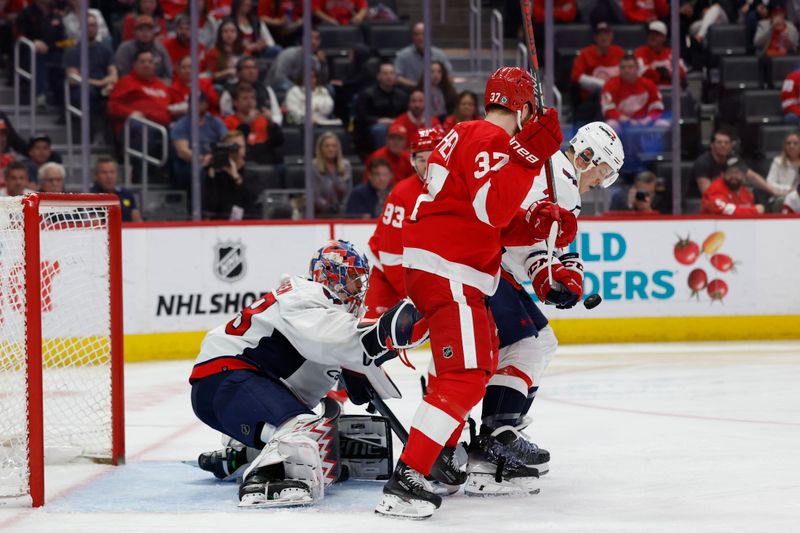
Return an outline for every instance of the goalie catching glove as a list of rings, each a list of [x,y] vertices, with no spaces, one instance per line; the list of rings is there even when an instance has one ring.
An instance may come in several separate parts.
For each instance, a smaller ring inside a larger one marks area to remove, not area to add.
[[[552,257],[552,275],[553,281],[552,286],[548,275],[548,258],[546,250],[532,253],[528,260],[528,274],[531,280],[535,292],[539,299],[547,304],[554,305],[560,309],[569,309],[576,305],[582,296],[583,266],[578,253],[565,253],[558,258]]]
[[[559,248],[565,248],[574,240],[577,233],[577,218],[572,212],[558,205],[546,200],[540,200],[531,204],[525,215],[525,220],[530,226],[533,237],[538,241],[543,241],[548,238],[550,229],[554,222],[559,223],[559,231],[556,239],[555,246]]]
[[[419,312],[409,300],[403,300],[373,321],[364,321],[358,325],[363,353],[363,364],[368,367],[373,361],[377,367],[386,361],[399,355],[407,349],[415,348],[425,342],[428,338],[428,330],[427,323]]]

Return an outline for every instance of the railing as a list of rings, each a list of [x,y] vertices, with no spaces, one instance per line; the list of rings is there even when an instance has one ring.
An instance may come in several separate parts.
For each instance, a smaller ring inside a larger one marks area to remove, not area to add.
[[[73,115],[79,119],[83,116],[80,108],[72,105],[71,95],[72,81],[79,83],[81,82],[81,77],[75,74],[71,74],[65,79],[64,86],[65,110],[66,133],[67,143],[67,157],[70,167],[74,168],[75,163],[73,157],[74,150],[73,127],[72,119]]]
[[[35,133],[36,119],[36,51],[35,44],[27,38],[21,37],[16,42],[14,46],[14,93],[15,119],[17,128],[20,128],[20,111],[21,107],[20,94],[20,77],[29,80],[29,95],[30,117],[29,132],[31,136]],[[22,45],[29,49],[30,57],[30,68],[28,71],[24,70],[20,64],[20,51]]]
[[[482,68],[481,61],[482,52],[481,33],[481,0],[470,0],[469,7],[469,31],[470,53],[470,69],[473,74],[479,74]]]
[[[493,9],[490,20],[490,52],[492,71],[504,65],[504,51],[503,16],[499,10]]]
[[[515,54],[515,64],[521,68],[527,69],[529,66],[528,50],[525,43],[519,42]]]
[[[124,166],[125,184],[129,187],[132,183],[132,174],[130,166],[130,158],[134,157],[140,159],[142,163],[141,204],[144,209],[147,205],[147,198],[149,185],[148,178],[148,162],[160,167],[166,163],[168,156],[168,133],[166,127],[142,117],[130,116],[125,120],[124,131]],[[162,153],[160,158],[149,155],[148,133],[150,129],[159,133],[161,137]],[[141,124],[142,150],[137,150],[130,147],[130,128],[133,123]]]

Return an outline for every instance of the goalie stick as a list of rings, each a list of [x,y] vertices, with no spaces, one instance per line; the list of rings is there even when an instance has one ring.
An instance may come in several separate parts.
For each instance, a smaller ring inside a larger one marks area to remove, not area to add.
[[[371,385],[372,384],[367,384],[367,390],[370,397],[368,411],[372,412],[376,411],[387,419],[392,430],[394,432],[404,445],[408,442],[408,433],[405,428],[395,415]],[[372,411],[369,410],[371,406]]]

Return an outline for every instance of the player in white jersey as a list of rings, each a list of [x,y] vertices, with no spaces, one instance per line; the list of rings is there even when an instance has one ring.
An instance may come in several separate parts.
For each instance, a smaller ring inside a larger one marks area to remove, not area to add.
[[[238,442],[236,446],[199,457],[200,466],[223,478],[249,462],[239,492],[241,506],[285,505],[310,503],[323,497],[325,485],[336,479],[335,420],[338,416],[338,403],[327,402],[322,416],[313,411],[336,383],[343,369],[365,376],[375,391],[383,397],[400,397],[397,389],[379,365],[402,349],[421,343],[426,332],[413,328],[421,317],[410,302],[403,301],[370,323],[358,323],[369,269],[366,259],[347,241],[331,241],[319,250],[311,262],[308,278],[286,277],[278,287],[244,309],[228,322],[210,331],[203,341],[190,378],[193,410],[200,420]],[[252,450],[248,457],[244,446]]]
[[[480,434],[472,440],[467,467],[468,477],[465,490],[468,494],[492,494],[535,493],[539,492],[538,479],[530,474],[532,466],[541,476],[549,470],[549,453],[528,440],[521,432],[529,423],[527,415],[541,381],[542,375],[555,353],[557,340],[546,319],[521,284],[530,280],[539,299],[558,308],[572,308],[582,297],[583,266],[578,254],[555,250],[552,259],[552,285],[548,275],[547,244],[542,242],[531,246],[505,248],[502,258],[501,282],[489,302],[498,330],[500,349],[497,370],[489,380],[483,401]],[[551,158],[559,205],[578,216],[581,208],[581,193],[600,185],[608,187],[616,180],[624,159],[622,144],[614,130],[603,122],[594,122],[581,127],[572,139],[566,152],[556,152]],[[544,174],[537,177],[522,207],[526,208],[547,198]]]

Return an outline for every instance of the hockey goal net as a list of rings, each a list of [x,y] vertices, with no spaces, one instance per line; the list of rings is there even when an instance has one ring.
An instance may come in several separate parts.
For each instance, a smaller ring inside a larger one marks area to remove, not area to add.
[[[116,464],[124,460],[123,380],[122,367],[121,250],[119,199],[112,195],[33,194],[23,197],[0,198],[0,497],[29,497],[34,507],[44,504],[44,463],[68,461],[83,458]]]

